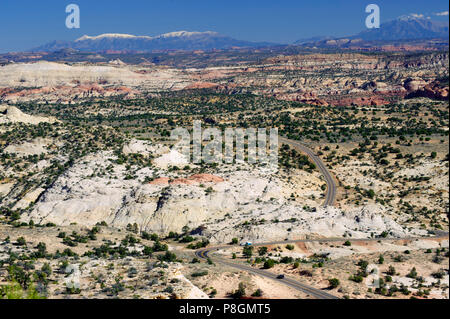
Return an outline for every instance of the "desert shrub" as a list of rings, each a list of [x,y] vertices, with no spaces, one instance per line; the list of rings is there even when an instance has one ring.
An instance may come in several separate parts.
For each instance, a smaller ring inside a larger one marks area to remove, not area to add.
[[[261,297],[263,293],[261,289],[258,288],[252,295],[254,297]]]
[[[239,283],[238,289],[231,293],[231,297],[235,299],[239,299],[245,297],[246,293],[245,286],[243,282]]]
[[[192,275],[190,276],[195,277],[199,277],[204,276],[208,274],[208,271],[206,270],[204,271],[203,271],[192,273]]]
[[[159,255],[157,260],[169,262],[174,262],[178,259],[177,258],[176,254],[168,251],[165,251],[167,252],[163,255]]]
[[[335,278],[331,278],[333,279],[329,279],[329,283],[330,287],[331,288],[333,289],[338,287],[340,284],[340,283],[339,279]]]
[[[276,262],[272,259],[269,259],[264,262],[264,266],[262,266],[266,269],[269,269],[273,267],[274,267],[275,263]]]

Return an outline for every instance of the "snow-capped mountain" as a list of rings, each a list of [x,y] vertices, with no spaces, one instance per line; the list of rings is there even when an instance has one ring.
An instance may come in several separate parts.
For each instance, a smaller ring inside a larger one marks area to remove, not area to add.
[[[198,50],[223,49],[233,47],[259,47],[271,45],[270,43],[258,43],[254,42],[237,40],[227,36],[222,35],[216,32],[209,31],[203,32],[178,31],[163,34],[156,36],[139,36],[127,34],[115,34],[111,33],[94,36],[85,35],[73,41],[54,41],[45,45],[33,49],[33,51],[52,51],[71,48],[82,51],[90,51],[95,52],[111,50],[145,51],[166,50]]]
[[[382,23],[378,29],[368,29],[357,34],[345,37],[315,37],[296,41],[295,44],[300,45],[312,45],[320,47],[330,45],[343,47],[354,44],[361,45],[373,42],[394,42],[415,40],[444,39],[448,39],[449,35],[449,26],[448,22],[439,21],[435,21],[421,15],[412,14],[401,16],[396,19]]]
[[[416,15],[405,15],[385,23],[381,24],[379,29],[372,29],[364,31],[352,37],[355,38],[360,38],[367,41],[382,40],[406,40],[421,39],[444,38],[448,38],[449,34],[449,26],[448,22],[435,21],[420,15]]]

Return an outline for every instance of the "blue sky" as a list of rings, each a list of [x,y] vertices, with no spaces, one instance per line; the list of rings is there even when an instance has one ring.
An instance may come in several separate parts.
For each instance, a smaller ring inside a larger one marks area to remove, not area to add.
[[[448,15],[437,16],[433,14],[449,10],[448,1],[438,0],[321,0],[226,0],[130,0],[124,1],[88,0],[33,0],[0,0],[0,52],[24,50],[55,40],[73,40],[83,35],[97,35],[103,33],[126,33],[140,35],[155,35],[178,30],[197,31],[215,31],[238,39],[256,41],[268,41],[280,43],[290,43],[298,39],[321,35],[342,36],[354,34],[363,30],[366,16],[365,7],[372,2],[380,6],[381,12],[381,22],[391,20],[401,15],[413,13],[428,15],[435,19],[448,20]],[[71,3],[79,5],[81,13],[81,29],[66,29],[65,24],[66,15],[65,6]]]

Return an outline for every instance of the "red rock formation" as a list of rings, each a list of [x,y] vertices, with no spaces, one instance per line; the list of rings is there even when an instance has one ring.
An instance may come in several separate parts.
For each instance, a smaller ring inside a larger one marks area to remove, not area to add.
[[[149,182],[149,184],[154,185],[194,185],[204,183],[217,183],[222,182],[225,180],[223,178],[210,174],[196,174],[186,178],[177,178],[172,180],[167,177],[161,177]]]
[[[178,178],[168,182],[170,183],[168,184],[175,185],[183,185],[181,184],[188,185],[192,185],[197,184],[196,181],[185,178]]]
[[[318,98],[317,97],[313,92],[309,92],[305,93],[276,93],[272,95],[275,98],[281,100],[290,101],[294,101],[307,104],[321,106],[328,106],[329,104],[328,102],[322,99]]]
[[[149,184],[156,185],[164,185],[169,184],[170,179],[167,177],[163,177],[155,179],[153,181],[149,182]]]
[[[217,88],[219,85],[215,83],[209,82],[195,82],[185,87],[184,89],[196,89],[213,88]]]
[[[330,101],[328,102],[332,105],[339,106],[347,106],[351,105],[364,106],[376,106],[388,104],[391,102],[388,100],[384,99],[382,95],[377,95],[379,96],[373,95],[375,96],[359,97],[346,97],[335,100]]]
[[[412,79],[410,78],[406,80],[403,85],[406,90],[410,92],[419,90],[420,89],[424,87],[427,83],[422,79]]]
[[[405,98],[424,97],[426,97],[432,99],[443,100],[447,100],[449,99],[448,94],[449,96],[449,87],[447,86],[441,86],[440,82],[438,81],[434,81],[430,83],[409,93]]]
[[[190,180],[192,180],[198,182],[198,183],[211,182],[216,183],[225,181],[224,180],[224,179],[218,176],[217,176],[210,174],[195,174],[188,178]]]

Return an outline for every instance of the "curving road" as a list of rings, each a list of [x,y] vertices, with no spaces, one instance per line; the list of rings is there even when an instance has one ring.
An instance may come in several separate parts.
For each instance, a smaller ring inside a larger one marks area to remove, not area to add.
[[[288,277],[281,279],[277,279],[277,274],[264,270],[233,262],[224,258],[214,257],[214,261],[227,266],[231,267],[280,282],[290,287],[307,294],[317,299],[339,299],[339,298],[323,290],[315,288]],[[360,238],[356,239],[342,238],[333,238],[311,239],[298,240],[280,241],[276,241],[264,243],[253,244],[253,246],[267,246],[280,244],[306,242],[342,242],[347,239],[351,242],[376,241],[389,241],[404,240],[427,239],[431,237],[414,237],[397,238]],[[237,247],[228,245],[226,246],[220,246],[200,249],[195,252],[195,255],[200,258],[205,259],[210,258],[209,253],[222,249],[227,249]],[[430,238],[440,239],[443,238],[448,238],[449,234],[448,232],[440,231],[436,231],[435,236]]]
[[[286,277],[278,280],[277,275],[262,269],[258,269],[248,266],[231,262],[228,260],[221,258],[215,258],[216,262],[267,278],[279,281],[288,286],[318,299],[338,299],[338,297],[319,289],[311,287],[298,281],[288,277]],[[298,141],[288,139],[283,137],[279,137],[279,141],[303,152],[314,162],[324,177],[327,185],[327,190],[323,206],[333,205],[335,200],[337,186],[331,174],[321,159],[310,149]],[[221,246],[219,247],[207,248],[199,250],[195,253],[197,257],[205,259],[209,258],[208,253],[216,250],[229,248],[229,246]],[[258,244],[255,246],[270,245],[289,243],[315,241],[313,240],[288,241],[265,243]],[[340,241],[343,239],[334,239]]]
[[[323,290],[309,286],[286,276],[281,279],[277,278],[277,274],[261,269],[255,268],[218,257],[214,257],[214,261],[224,265],[228,266],[274,280],[282,283],[288,286],[318,299],[339,299],[339,298]],[[329,206],[333,205],[336,197],[337,186],[333,177],[321,159],[310,149],[298,141],[288,139],[283,137],[279,137],[279,141],[303,152],[307,154],[310,159],[314,162],[324,177],[327,185],[327,190],[323,206]],[[308,242],[340,242],[346,240],[353,242],[362,241],[369,241],[407,240],[430,238],[428,237],[407,237],[403,238],[375,238],[363,239],[335,238],[313,239],[275,241],[271,242],[254,244],[253,246],[266,246],[291,243]],[[196,251],[195,255],[200,258],[205,259],[210,258],[209,253],[221,249],[226,249],[236,247],[227,245],[229,246],[220,246],[208,248],[204,248]],[[434,238],[448,238],[448,232],[437,231]]]
[[[335,202],[337,186],[333,177],[324,163],[313,151],[299,141],[291,140],[283,137],[279,137],[279,141],[292,147],[298,149],[303,152],[307,154],[310,159],[314,162],[324,177],[327,185],[327,190],[324,201],[323,206],[332,206]]]
[[[276,274],[270,272],[262,269],[259,269],[244,265],[236,263],[231,262],[223,258],[214,258],[214,261],[224,265],[248,272],[257,275],[274,280],[278,281],[288,286],[304,293],[308,294],[317,299],[339,299],[339,298],[322,290],[311,287],[298,281],[288,277],[284,277],[283,279],[278,279]],[[217,250],[221,248],[230,248],[228,247],[215,247],[213,248],[201,249],[195,252],[195,255],[200,258],[206,259],[209,258],[208,253],[214,250]]]

